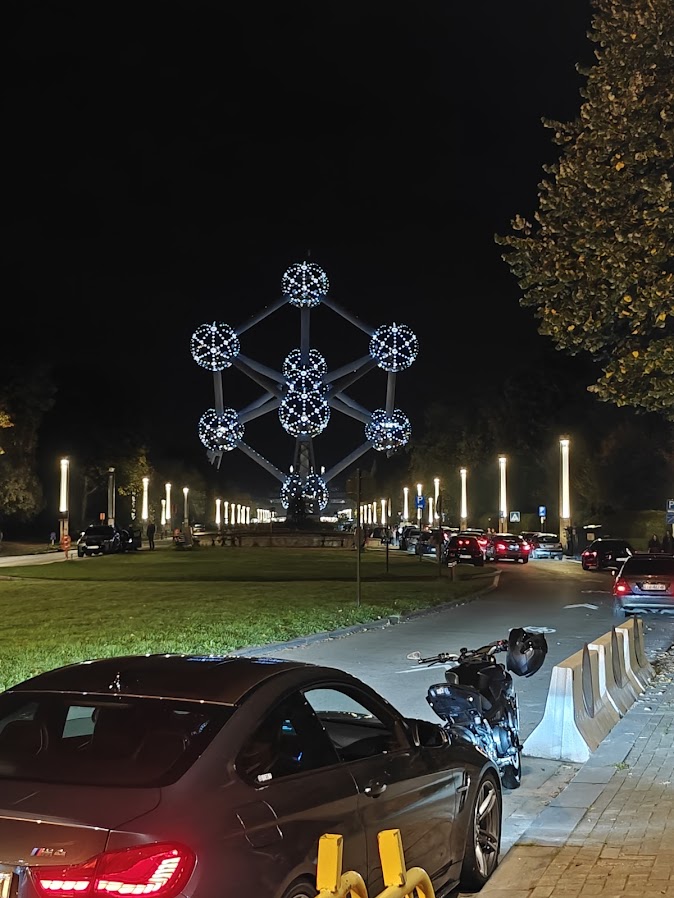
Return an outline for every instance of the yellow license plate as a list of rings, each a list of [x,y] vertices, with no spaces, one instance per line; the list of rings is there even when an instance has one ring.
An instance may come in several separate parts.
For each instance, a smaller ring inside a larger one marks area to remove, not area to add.
[[[0,898],[9,898],[11,885],[12,881],[12,872],[0,872]]]

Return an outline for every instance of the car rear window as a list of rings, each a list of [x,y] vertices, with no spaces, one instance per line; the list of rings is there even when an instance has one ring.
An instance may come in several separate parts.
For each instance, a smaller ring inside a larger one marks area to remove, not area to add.
[[[628,576],[649,574],[658,575],[670,575],[674,576],[674,559],[670,558],[660,558],[656,555],[650,555],[646,556],[633,556],[625,562],[623,569],[623,574]]]
[[[113,528],[109,526],[92,526],[87,528],[85,532],[86,536],[102,536],[106,537],[113,536],[115,532]]]
[[[165,786],[181,777],[203,751],[234,710],[230,706],[150,699],[97,700],[89,696],[67,694],[9,692],[0,697],[0,780],[29,780],[52,783],[126,787]]]
[[[543,536],[537,537],[538,543],[559,543],[559,537],[552,535]]]

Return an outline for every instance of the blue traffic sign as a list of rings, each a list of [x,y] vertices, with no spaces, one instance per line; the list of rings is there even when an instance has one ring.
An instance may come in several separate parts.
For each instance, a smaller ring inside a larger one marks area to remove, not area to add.
[[[666,524],[671,525],[669,524],[674,524],[674,511],[670,512],[666,512]]]
[[[669,499],[667,500],[666,511],[668,514],[674,514],[674,499]]]
[[[541,518],[546,518],[547,516],[547,509],[545,505],[539,505],[538,510],[538,516]]]
[[[425,497],[423,496],[418,496],[418,494],[415,498],[415,508],[423,510],[425,507]]]

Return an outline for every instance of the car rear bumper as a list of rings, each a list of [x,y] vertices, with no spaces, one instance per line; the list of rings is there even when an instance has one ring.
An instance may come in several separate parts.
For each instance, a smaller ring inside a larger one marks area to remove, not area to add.
[[[662,596],[658,597],[654,596],[632,595],[627,596],[623,595],[617,597],[617,601],[624,611],[631,613],[648,612],[667,613],[674,614],[674,597],[670,596]]]

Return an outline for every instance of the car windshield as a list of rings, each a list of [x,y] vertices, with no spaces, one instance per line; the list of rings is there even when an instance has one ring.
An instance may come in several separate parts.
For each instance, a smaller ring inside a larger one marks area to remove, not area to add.
[[[144,787],[165,785],[178,779],[199,756],[233,711],[230,706],[138,698],[108,701],[85,695],[22,692],[6,692],[0,699],[0,780],[26,780],[53,783],[124,787]]]
[[[95,525],[87,528],[85,534],[89,536],[99,536],[108,537],[114,535],[114,528],[109,526],[101,525]]]
[[[627,576],[640,575],[669,575],[674,576],[674,558],[662,557],[655,555],[649,555],[645,556],[632,556],[625,564],[623,570],[623,574]]]

